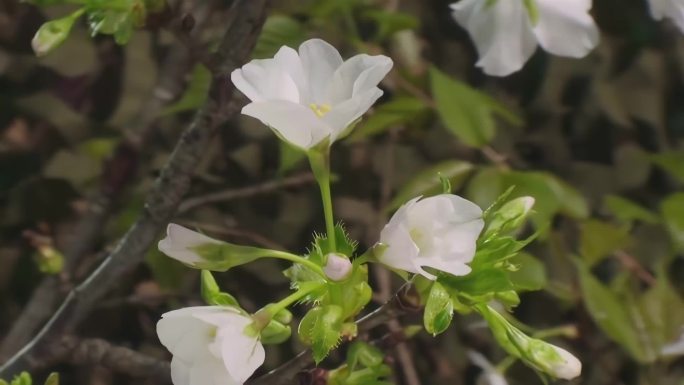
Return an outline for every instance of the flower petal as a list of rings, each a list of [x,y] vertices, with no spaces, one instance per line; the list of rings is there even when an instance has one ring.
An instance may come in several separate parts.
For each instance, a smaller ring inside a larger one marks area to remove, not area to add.
[[[175,385],[190,385],[190,366],[182,360],[177,356],[173,356],[171,362],[170,367],[172,383]]]
[[[233,379],[229,373],[228,373],[220,360],[215,358],[205,360],[196,362],[191,366],[190,373],[190,385],[241,385],[244,383]]]
[[[420,271],[416,266],[414,261],[418,256],[419,250],[406,229],[401,223],[392,223],[391,221],[382,229],[380,237],[380,242],[388,246],[378,258],[381,263],[398,270],[402,270],[413,273],[419,273]]]
[[[299,48],[299,54],[305,75],[307,76],[308,94],[312,102],[318,104],[326,104],[330,102],[325,100],[326,96],[327,86],[330,83],[334,73],[342,64],[343,60],[338,51],[330,44],[320,39],[310,39],[301,44]]]
[[[220,328],[217,337],[217,343],[220,344],[223,363],[230,376],[240,383],[244,383],[263,363],[265,359],[265,352],[264,348],[257,338],[246,335],[244,329],[249,324],[246,324],[240,328],[232,327],[226,327]]]
[[[452,207],[453,213],[450,217],[451,221],[462,222],[467,222],[482,218],[483,212],[481,208],[476,204],[459,196],[452,194],[442,194],[437,196],[448,200]]]
[[[327,93],[329,103],[333,105],[344,101],[368,90],[374,89],[387,74],[391,70],[393,63],[391,59],[383,55],[372,56],[365,54],[361,54],[353,57],[344,62],[334,73]]]
[[[684,2],[677,0],[649,0],[649,6],[652,17],[657,20],[661,20],[664,18],[670,18],[684,34]]]
[[[209,237],[176,224],[170,223],[167,227],[167,236],[158,242],[158,249],[164,254],[181,262],[192,266],[197,263],[204,259],[191,249],[200,245],[209,243],[220,244],[222,242]]]
[[[274,60],[278,63],[280,68],[284,70],[294,82],[297,87],[299,95],[299,103],[307,105],[311,102],[308,93],[308,85],[300,57],[297,51],[284,45],[274,56]]]
[[[538,23],[534,28],[534,33],[539,43],[546,51],[556,55],[577,58],[586,56],[599,43],[599,31],[593,19],[589,13],[591,6],[591,0],[537,0],[539,15]]]
[[[193,362],[198,359],[211,356],[209,349],[209,344],[213,341],[213,337],[216,327],[196,318],[197,314],[211,313],[221,311],[219,307],[209,306],[203,306],[199,307],[189,307],[176,310],[163,314],[161,319],[157,322],[157,333],[161,343],[175,356],[186,362]]]
[[[461,262],[455,260],[449,259],[449,260],[438,258],[418,258],[415,263],[419,264],[421,268],[428,267],[451,274],[457,276],[461,276],[469,274],[471,272],[471,268],[467,265]],[[423,275],[427,278],[433,280],[432,275],[428,276],[427,277],[424,272]]]
[[[286,100],[294,102],[299,102],[300,97],[297,85],[290,75],[288,71],[293,69],[285,59],[286,52],[278,59],[269,59],[253,60],[239,69],[234,70],[231,74],[231,79],[235,86],[249,98],[253,102],[269,100]]]
[[[316,116],[312,109],[296,103],[285,101],[265,101],[247,104],[242,110],[242,113],[260,120],[261,122],[270,127],[283,139],[298,147],[305,149],[309,149],[323,139],[331,134],[331,130],[328,125]]]
[[[375,87],[334,106],[331,111],[324,115],[322,119],[328,124],[332,131],[331,142],[339,138],[351,124],[362,116],[382,95],[383,91]]]
[[[535,37],[532,32],[530,20],[522,0],[501,0],[489,5],[489,1],[478,0],[463,0],[450,6],[453,11],[452,15],[458,23],[468,31],[475,45],[479,55],[479,60],[476,65],[482,68],[485,73],[497,76],[505,76],[518,71],[535,51],[537,44]]]

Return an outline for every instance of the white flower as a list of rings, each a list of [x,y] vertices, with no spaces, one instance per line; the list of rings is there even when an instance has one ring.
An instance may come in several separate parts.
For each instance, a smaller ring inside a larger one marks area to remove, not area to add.
[[[351,272],[352,268],[352,264],[348,258],[342,255],[335,253],[331,253],[326,256],[327,258],[327,262],[323,270],[327,277],[334,281],[340,281],[347,278]]]
[[[381,232],[380,243],[387,245],[387,249],[378,257],[381,262],[393,268],[423,275],[429,279],[435,279],[435,276],[426,272],[422,267],[428,267],[456,275],[467,275],[471,270],[467,263],[472,262],[476,249],[476,241],[483,228],[482,211],[477,205],[456,195],[443,194],[423,199],[416,198],[403,205],[393,216]]]
[[[681,0],[649,0],[650,11],[653,18],[657,20],[661,20],[664,18],[670,18],[684,34],[684,2]]]
[[[179,261],[187,265],[194,267],[205,261],[194,249],[199,246],[209,244],[222,244],[224,243],[197,232],[188,229],[176,224],[171,223],[167,227],[167,236],[158,242],[158,249],[166,255]]]
[[[598,29],[590,15],[591,0],[463,0],[451,5],[454,19],[468,31],[475,44],[480,58],[476,65],[483,68],[484,73],[497,76],[506,76],[521,69],[534,52],[538,43],[546,51],[556,55],[577,58],[586,56],[599,42],[599,34]],[[537,17],[533,21],[525,4],[526,1],[531,1]]]
[[[473,364],[481,368],[482,369],[482,373],[478,379],[478,384],[482,383],[485,385],[508,385],[508,383],[504,376],[497,370],[485,356],[478,352],[473,350],[468,350],[467,354]]]
[[[557,378],[569,380],[577,377],[581,374],[582,368],[582,364],[576,357],[566,350],[554,345],[551,345],[559,356],[561,360],[558,362],[549,363],[551,365],[547,368],[547,372]]]
[[[253,322],[251,318],[240,313],[236,309],[216,306],[202,306],[185,308],[165,313],[157,324],[157,333],[161,342],[173,355],[171,363],[171,375],[174,385],[242,385],[265,360],[265,351],[258,339],[258,333],[253,336],[246,334],[245,328]]]
[[[334,47],[320,39],[311,39],[300,45],[298,52],[289,47],[283,46],[272,59],[253,60],[231,74],[232,83],[253,102],[242,108],[242,113],[258,119],[273,129],[280,137],[294,145],[306,150],[327,138],[332,142],[344,135],[347,128],[365,113],[383,93],[377,86],[394,64],[391,59],[383,55],[371,56],[362,53],[344,61]]]
[[[666,356],[671,356],[684,355],[684,332],[677,340],[672,342],[665,345],[661,348],[661,355]]]

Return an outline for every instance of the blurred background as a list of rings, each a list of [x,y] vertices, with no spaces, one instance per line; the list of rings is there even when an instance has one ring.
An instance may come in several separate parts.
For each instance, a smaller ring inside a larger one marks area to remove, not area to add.
[[[446,0],[273,0],[251,58],[271,57],[281,45],[295,46],[311,37],[321,37],[337,47],[345,58],[360,52],[392,56],[396,67],[381,85],[385,94],[349,137],[333,146],[334,210],[363,249],[373,245],[392,211],[412,197],[441,191],[437,172],[449,178],[454,191],[485,208],[513,184],[513,196],[531,195],[536,198],[535,215],[523,234],[540,234],[518,259],[529,267],[516,278],[527,290],[513,314],[531,334],[556,330],[550,340],[576,354],[585,365],[580,384],[684,384],[684,349],[664,355],[663,348],[679,340],[684,322],[684,37],[671,23],[653,21],[644,0],[594,0],[592,13],[602,32],[600,46],[582,60],[553,57],[539,49],[521,71],[505,78],[488,77],[473,65],[478,57],[467,33],[452,20]],[[72,288],[99,265],[142,212],[153,183],[197,109],[207,100],[212,74],[203,64],[233,18],[228,0],[183,0],[133,19],[135,8],[122,13],[113,29],[92,37],[85,20],[77,21],[64,44],[38,59],[31,50],[31,39],[43,22],[66,15],[75,8],[60,0],[29,3],[0,0],[0,363],[5,362],[37,333]],[[236,116],[221,127],[203,151],[190,186],[172,220],[231,242],[305,253],[313,231],[325,230],[318,191],[305,158],[252,118]],[[119,272],[116,283],[84,316],[74,334],[79,341],[94,338],[161,360],[170,358],[155,336],[155,324],[163,311],[201,303],[198,273],[160,254],[154,244],[138,254],[127,255],[135,268]],[[460,316],[440,339],[422,333],[393,345],[387,352],[395,384],[411,385],[488,383],[481,367],[469,360],[468,351],[479,351],[494,365],[503,364],[509,384],[541,384],[532,370],[506,358],[479,317]],[[39,384],[49,372],[59,371],[64,384],[162,383],[160,379],[67,352],[46,351],[30,369]],[[277,261],[263,260],[216,275],[218,282],[251,312],[289,291]],[[375,305],[385,302],[401,284],[400,279],[377,265],[371,274]],[[264,371],[276,367],[304,348],[296,339],[268,350]],[[421,323],[420,314],[381,327],[379,334]],[[304,384],[321,383],[314,372],[300,380]],[[339,356],[333,355],[322,367],[334,367]],[[247,100],[238,94],[238,107]]]

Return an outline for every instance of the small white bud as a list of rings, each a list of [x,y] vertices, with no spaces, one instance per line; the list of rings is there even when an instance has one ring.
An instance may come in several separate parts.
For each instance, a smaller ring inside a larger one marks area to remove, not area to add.
[[[340,281],[346,279],[351,273],[352,265],[349,259],[345,256],[340,254],[335,253],[331,253],[326,256],[327,260],[326,266],[323,269],[327,277],[334,281]]]
[[[564,349],[556,346],[552,346],[560,357],[561,361],[550,364],[550,374],[551,374],[558,378],[569,380],[577,377],[581,374],[582,368],[581,362],[573,355]]]

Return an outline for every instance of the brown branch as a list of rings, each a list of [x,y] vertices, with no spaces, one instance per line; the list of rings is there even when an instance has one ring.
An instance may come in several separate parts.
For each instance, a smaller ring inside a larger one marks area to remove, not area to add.
[[[163,228],[174,214],[184,194],[188,191],[193,171],[218,126],[236,113],[237,106],[233,99],[234,88],[228,79],[231,71],[243,63],[248,57],[264,22],[268,0],[237,0],[233,4],[229,26],[219,46],[215,56],[216,67],[219,71],[214,73],[209,99],[196,114],[189,127],[185,130],[147,198],[144,208],[136,221],[109,255],[87,279],[70,292],[60,307],[43,328],[27,345],[0,368],[0,378],[11,378],[30,364],[32,360],[40,359],[40,351],[50,339],[56,338],[59,334],[73,330],[90,312],[95,305],[120,281],[120,277],[128,272],[140,262]]]
[[[161,360],[124,347],[114,345],[102,339],[80,339],[74,336],[63,336],[57,341],[46,347],[42,360],[28,369],[33,370],[43,369],[53,365],[66,363],[77,366],[102,366],[114,372],[140,378],[155,378],[159,383],[171,384],[170,365],[166,360]]]
[[[277,180],[268,181],[260,184],[234,189],[229,189],[189,198],[182,202],[178,210],[180,214],[199,206],[213,203],[230,201],[231,200],[269,193],[284,188],[298,186],[311,183],[315,180],[312,174],[307,172],[297,175]]]
[[[645,283],[651,286],[655,285],[657,282],[656,278],[647,270],[642,266],[636,258],[623,250],[618,250],[614,252],[614,255],[626,269],[632,272],[634,275]]]
[[[184,76],[190,67],[190,59],[185,50],[178,48],[171,50],[163,61],[156,87],[141,110],[126,129],[138,137],[134,140],[124,140],[116,148],[112,156],[106,164],[102,174],[100,190],[89,199],[86,211],[75,226],[73,232],[74,236],[63,251],[66,262],[61,276],[49,276],[43,279],[35,290],[20,316],[15,321],[0,345],[0,362],[4,361],[28,341],[54,312],[66,294],[64,287],[73,280],[73,272],[81,263],[84,256],[90,252],[97,242],[122,190],[133,180],[137,170],[137,160],[139,151],[146,143],[154,130],[160,112],[167,103],[178,96],[182,92]]]
[[[411,285],[405,284],[390,300],[376,310],[357,321],[358,329],[359,334],[366,332],[395,318],[409,311],[414,311],[419,308],[419,300]],[[288,385],[294,383],[298,374],[313,363],[312,351],[308,349],[299,354],[289,361],[266,374],[247,383],[247,385]]]

